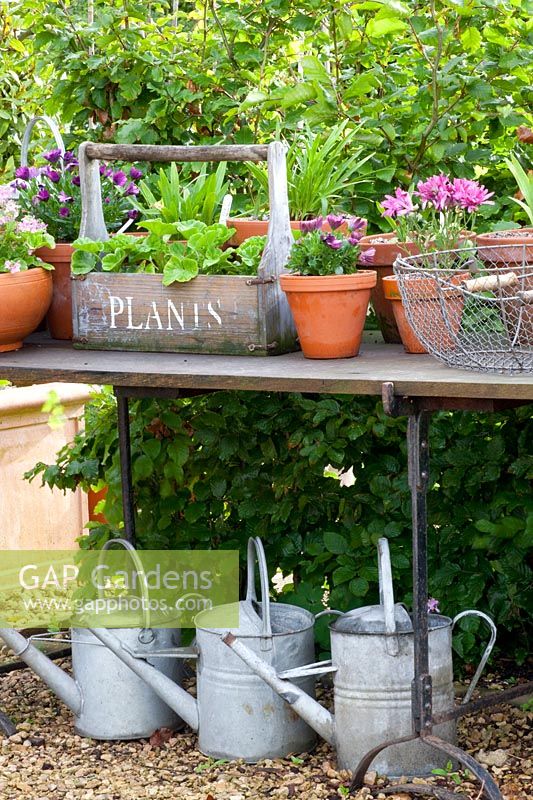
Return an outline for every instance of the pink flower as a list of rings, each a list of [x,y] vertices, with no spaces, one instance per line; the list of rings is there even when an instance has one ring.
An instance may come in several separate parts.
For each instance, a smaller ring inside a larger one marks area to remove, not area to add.
[[[432,176],[425,181],[419,181],[417,185],[417,190],[415,193],[421,200],[424,208],[428,205],[433,205],[437,210],[442,211],[450,205],[452,200],[452,186],[447,175],[441,174]]]
[[[386,195],[382,202],[383,210],[382,216],[391,217],[408,215],[414,211],[415,207],[412,201],[411,195],[407,191],[397,188],[394,195]]]
[[[13,261],[7,260],[4,262],[4,266],[6,270],[13,274],[21,271],[21,265],[19,261]]]
[[[359,259],[359,263],[364,266],[373,265],[374,259],[376,252],[376,248],[369,248],[360,254]]]
[[[24,216],[18,223],[16,227],[17,232],[24,233],[33,233],[42,231],[46,231],[47,225],[42,221],[30,216]]]
[[[16,193],[13,187],[9,185],[0,185],[0,205],[3,205],[9,201],[13,199]]]
[[[460,207],[471,213],[477,211],[480,205],[485,204],[494,204],[488,199],[493,196],[494,192],[489,192],[485,187],[474,180],[457,178],[453,180],[452,191],[453,202]]]
[[[19,208],[17,204],[14,200],[8,200],[2,205],[0,204],[1,215],[0,216],[0,225],[4,225],[8,223],[12,222],[17,219],[19,212]]]

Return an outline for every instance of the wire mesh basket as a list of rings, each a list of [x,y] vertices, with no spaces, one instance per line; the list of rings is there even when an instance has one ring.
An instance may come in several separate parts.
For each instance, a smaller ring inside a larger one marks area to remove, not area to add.
[[[417,337],[428,352],[448,365],[473,370],[514,374],[521,373],[533,373],[533,255],[531,246],[513,245],[503,259],[501,245],[486,247],[472,247],[397,258],[394,267],[407,319]]]

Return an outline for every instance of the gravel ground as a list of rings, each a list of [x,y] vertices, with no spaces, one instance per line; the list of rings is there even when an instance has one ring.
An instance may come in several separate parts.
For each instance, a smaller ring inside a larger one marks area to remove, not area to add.
[[[215,763],[196,750],[196,736],[187,731],[170,738],[158,733],[149,741],[109,743],[80,738],[73,733],[72,715],[29,670],[0,676],[1,707],[18,723],[19,733],[0,742],[0,800],[142,800],[146,798],[192,800],[256,800],[260,798],[301,798],[307,800],[333,800],[346,796],[349,773],[336,771],[334,752],[323,743],[311,754],[301,754],[296,758],[262,762],[252,766],[237,762]],[[512,706],[503,706],[460,722],[459,743],[489,767],[506,800],[533,800],[533,713]],[[462,774],[455,779],[436,777],[430,780],[471,800],[480,800],[479,787]],[[378,791],[387,782],[371,772],[367,776],[367,786],[354,795],[355,800],[376,796],[381,800],[386,797]],[[397,800],[409,800],[409,795],[397,793],[387,796]]]

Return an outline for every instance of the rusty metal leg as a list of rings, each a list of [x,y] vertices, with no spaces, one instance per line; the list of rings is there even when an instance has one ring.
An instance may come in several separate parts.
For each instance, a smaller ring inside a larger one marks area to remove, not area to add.
[[[423,737],[424,741],[434,747],[446,753],[450,758],[458,761],[462,764],[477,778],[481,785],[482,795],[490,800],[502,800],[502,796],[498,787],[494,780],[488,771],[483,767],[470,755],[460,748],[452,744],[433,735]]]
[[[12,721],[7,715],[0,711],[0,729],[6,737],[9,737],[16,733],[16,728]]]

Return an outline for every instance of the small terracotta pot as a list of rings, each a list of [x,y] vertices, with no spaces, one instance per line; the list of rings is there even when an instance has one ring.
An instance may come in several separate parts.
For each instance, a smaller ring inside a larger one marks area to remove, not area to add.
[[[96,505],[102,500],[106,498],[108,491],[108,487],[104,486],[101,490],[97,491],[90,489],[87,494],[88,505],[89,521],[97,522],[102,524],[106,524],[107,520],[104,514],[96,513],[95,510]]]
[[[42,268],[33,268],[19,273],[0,273],[0,352],[16,350],[22,347],[23,339],[34,331],[46,314],[52,298],[52,273]]]
[[[299,276],[287,274],[280,276],[280,284],[287,297],[295,323],[304,357],[322,359],[355,357],[359,351],[371,290],[375,286],[377,277],[375,271],[361,270],[351,275],[315,276]]]
[[[427,353],[426,349],[420,342],[407,319],[396,277],[393,275],[383,277],[383,290],[386,301],[391,303],[394,316],[403,345],[406,352],[412,354],[420,354]]]
[[[490,251],[480,251],[479,256],[483,261],[491,262],[496,266],[511,264],[521,264],[525,262],[533,263],[533,227],[523,227],[523,228],[504,231],[497,231],[476,235],[476,243],[478,247],[491,247]]]
[[[242,219],[228,218],[226,223],[227,227],[235,228],[236,232],[227,244],[237,246],[247,239],[253,236],[262,236],[268,233],[269,220]],[[290,226],[292,230],[300,230],[301,224],[301,220],[290,220]],[[330,225],[324,220],[321,229],[325,231],[331,231]],[[337,231],[347,233],[347,224],[343,223]]]
[[[71,272],[71,261],[74,247],[69,243],[57,243],[54,249],[43,247],[35,251],[35,255],[54,266],[53,277],[53,293],[52,302],[47,315],[47,324],[52,338],[60,340],[71,340],[73,336],[72,319]]]
[[[376,252],[371,266],[377,271],[377,283],[371,294],[371,299],[383,338],[386,343],[398,343],[402,341],[395,316],[393,312],[393,307],[385,298],[383,283],[385,277],[393,275],[393,264],[398,256],[415,255],[420,251],[414,243],[400,243],[392,240],[396,238],[395,232],[362,237],[360,244],[361,253],[375,247]],[[387,242],[376,242],[375,239],[383,239]]]

